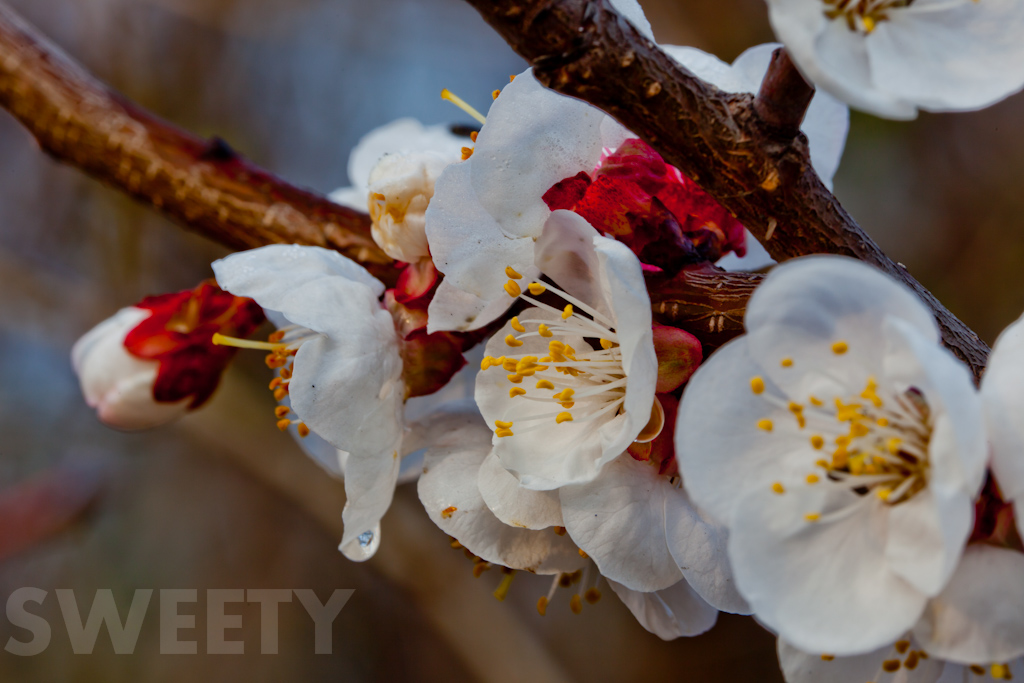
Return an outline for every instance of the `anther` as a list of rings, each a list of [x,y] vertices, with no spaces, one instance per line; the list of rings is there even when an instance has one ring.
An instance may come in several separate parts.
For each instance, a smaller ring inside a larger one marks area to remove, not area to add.
[[[473,152],[473,148],[467,147],[461,147],[461,160],[466,161],[472,156]]]
[[[568,412],[561,412],[556,416],[555,420],[557,424],[559,424],[573,420],[573,416]]]
[[[820,513],[807,513],[804,517],[806,521],[811,522],[816,522],[820,520]]]
[[[511,327],[518,332],[522,333],[526,331],[526,329],[521,323],[517,317],[513,317],[510,323]]]
[[[793,362],[792,358],[784,358],[780,361],[780,365],[785,368],[792,367],[794,362]]]
[[[614,347],[614,343],[608,340],[602,338],[600,340],[600,344],[603,349],[608,350]]]
[[[478,135],[478,131],[471,131],[470,134],[470,138],[472,142],[476,143]]]
[[[545,596],[540,596],[538,600],[536,605],[538,613],[542,616],[546,616],[546,610],[550,600]]]
[[[518,347],[522,346],[524,342],[521,341],[515,338],[515,336],[509,333],[505,338],[505,342],[508,346],[513,347]]]
[[[1008,664],[991,664],[991,674],[993,679],[1012,680],[1012,678]]]
[[[818,475],[812,473],[806,476],[806,482],[809,484],[813,484],[818,483],[820,479],[819,479]]]
[[[823,437],[819,435],[812,435],[810,438],[810,442],[813,448],[817,449],[821,449],[824,445],[825,441]]]
[[[543,389],[552,390],[555,388],[552,382],[548,380],[539,380],[535,386],[538,389]]]
[[[581,598],[579,594],[574,594],[570,600],[570,609],[573,613],[577,615],[582,612],[582,602]]]
[[[479,123],[484,124],[486,123],[486,118],[475,109],[463,100],[446,89],[441,91],[441,98],[451,102],[471,116],[476,119]]]
[[[273,391],[280,385],[281,385],[284,380],[280,377],[273,378],[269,384],[269,389]]]
[[[538,332],[541,337],[550,338],[555,334],[550,331],[549,327],[545,324],[541,323],[538,328]],[[602,344],[603,346],[603,339]]]
[[[910,646],[910,642],[906,640],[901,640],[896,642],[894,646],[897,652],[902,655],[906,653]]]
[[[785,493],[785,489],[781,482],[774,482],[772,485],[772,489],[775,493],[780,495]]]
[[[514,373],[507,376],[508,381],[515,384],[519,384],[523,382],[524,376],[518,373]]]
[[[510,297],[515,298],[521,295],[522,292],[520,286],[515,281],[510,279],[504,286],[504,290],[508,293]]]
[[[830,654],[821,654],[821,657],[820,655],[822,661],[833,661],[835,658],[835,656]]]
[[[278,401],[283,400],[288,394],[288,384],[282,384],[274,390],[273,397]]]
[[[492,99],[496,100],[500,94],[500,90],[496,89],[492,92]]]
[[[567,304],[564,308],[561,316],[563,320],[570,318],[573,314],[573,308],[572,304]]]
[[[546,287],[540,283],[535,282],[528,285],[528,290],[533,296],[538,296],[546,291]]]
[[[297,428],[297,432],[300,438],[305,438],[310,434],[310,430],[308,426],[304,423],[298,423]]]
[[[565,527],[556,526],[552,528],[555,534],[559,536],[565,536],[567,532]]]
[[[581,557],[585,559],[589,559],[589,555],[581,548],[578,548],[578,553]]]
[[[450,506],[441,511],[441,515],[443,519],[448,519],[452,517],[453,513],[457,511],[457,507],[453,506]]]
[[[523,277],[520,273],[515,270],[510,266],[507,266],[505,270],[505,275],[511,279],[517,280]]]
[[[908,655],[903,664],[904,668],[911,670],[915,669],[919,662],[919,655],[917,651],[911,651]]]
[[[281,405],[276,407],[274,411],[275,417],[279,419],[283,418],[288,415],[291,411],[290,406]]]
[[[285,419],[281,419],[277,421],[276,425],[278,429],[282,431],[286,431],[291,424],[291,420],[286,418]]]
[[[844,341],[838,341],[832,344],[831,348],[834,354],[839,355],[845,354],[849,348],[848,344]]]
[[[592,605],[597,603],[601,597],[601,592],[595,587],[591,587],[585,591],[584,596],[583,596],[587,603]]]
[[[757,426],[760,430],[771,432],[773,429],[773,424],[771,420],[767,419],[762,419],[757,422]]]
[[[527,393],[526,390],[520,387],[514,387],[509,390],[509,394],[510,398],[514,398],[517,396],[525,395]]]
[[[890,660],[885,660],[882,664],[882,669],[890,674],[899,670],[901,665],[900,661],[897,659],[892,659]]]
[[[759,395],[765,390],[765,384],[763,378],[756,376],[751,378],[750,382],[751,390],[754,394]]]

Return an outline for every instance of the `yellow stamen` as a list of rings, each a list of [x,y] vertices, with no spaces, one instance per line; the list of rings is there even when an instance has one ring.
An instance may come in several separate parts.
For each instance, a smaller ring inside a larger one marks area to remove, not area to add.
[[[793,366],[793,361],[792,359],[787,357],[788,358],[784,358],[780,361],[780,365],[787,368]]]
[[[297,426],[297,432],[300,438],[305,438],[310,434],[310,430],[306,424],[300,422]]]
[[[556,423],[559,424],[565,422],[574,420],[570,412],[560,412],[556,417]]]
[[[608,340],[601,338],[600,343],[601,347],[606,350],[610,350],[614,345],[614,343]]]
[[[815,474],[811,473],[806,476],[806,482],[809,484],[814,484],[820,481],[819,477]]]
[[[762,430],[770,432],[773,428],[773,424],[771,420],[767,419],[762,419],[757,422],[757,427]]]
[[[809,398],[809,402],[816,407],[820,407],[824,405],[823,401],[819,399],[812,395]]]
[[[889,422],[886,417],[881,417],[876,420],[876,424],[881,427],[885,427],[888,426]]]
[[[514,387],[509,390],[509,394],[510,398],[514,398],[518,396],[524,395],[527,393],[526,390],[520,387]]]
[[[876,490],[876,495],[879,499],[883,501],[883,502],[888,500],[892,492],[889,488],[881,488]]]
[[[578,548],[578,553],[581,557],[585,559],[589,559],[589,555],[581,548]]]
[[[504,286],[504,290],[508,293],[510,297],[515,298],[521,295],[521,289],[519,285],[513,280],[509,280]]]
[[[508,381],[513,383],[518,384],[522,382],[524,378],[524,376],[517,373],[511,374],[507,376]]]
[[[531,294],[535,296],[538,296],[546,291],[546,287],[542,284],[535,282],[528,285],[528,289]]]
[[[751,378],[750,383],[751,389],[754,394],[759,395],[765,390],[765,384],[763,378],[756,376]]]
[[[820,520],[820,513],[808,513],[804,516],[806,521],[811,522],[816,522]]]
[[[906,653],[910,646],[910,642],[906,640],[901,640],[896,642],[894,646],[897,652],[902,655]]]
[[[458,508],[454,506],[450,506],[441,511],[441,515],[443,519],[449,519]]]
[[[495,427],[503,429],[508,429],[513,426],[513,422],[509,421],[508,422],[497,420],[495,422]]]
[[[518,364],[516,360],[502,357],[501,361],[501,365],[503,369],[507,372],[514,373]]]
[[[537,389],[545,389],[552,390],[555,388],[552,382],[548,380],[539,380],[535,385]]]
[[[443,89],[441,93],[441,98],[450,102],[464,111],[482,124],[486,124],[486,118],[475,109],[459,97],[450,92],[448,89]]]
[[[901,665],[900,661],[897,659],[891,659],[883,661],[882,668],[885,672],[890,673],[894,673],[900,669]]]
[[[822,661],[833,661],[835,658],[835,656],[830,654],[821,654],[821,657]]]
[[[517,280],[522,278],[523,276],[512,268],[511,266],[506,266],[505,273],[508,278]]]
[[[521,341],[515,338],[515,336],[509,333],[505,338],[505,342],[508,346],[513,347],[518,347],[522,346],[524,342]]]
[[[825,442],[823,437],[819,435],[811,435],[810,442],[813,448],[817,449],[821,449]]]
[[[873,18],[868,15],[864,15],[862,19],[865,30],[868,34],[872,33],[875,28],[876,24]]]
[[[465,161],[471,157],[473,153],[473,148],[467,147],[461,147],[461,160]]]
[[[282,405],[276,407],[274,412],[276,417],[279,419],[283,418],[289,414],[291,410],[289,406]]]
[[[513,436],[513,432],[509,429],[504,429],[500,428],[495,430],[495,435],[500,438],[505,437]]]
[[[291,420],[286,418],[277,421],[276,425],[280,431],[286,431],[291,424]]]
[[[831,348],[834,354],[839,355],[845,354],[849,348],[848,344],[844,341],[838,341],[833,343]]]
[[[500,95],[500,90],[496,89],[492,91],[492,99],[496,100],[499,95]]]
[[[890,454],[895,455],[899,452],[902,441],[899,437],[893,437],[888,439],[886,443],[886,448]]]
[[[549,602],[548,598],[546,596],[542,596],[538,599],[537,606],[537,611],[541,616],[545,616],[547,607]]]
[[[510,323],[511,327],[516,331],[522,333],[526,331],[526,328],[522,325],[517,317],[513,317]]]
[[[825,460],[823,459],[819,459],[814,463],[818,466],[826,469],[829,467],[829,463]]]
[[[510,589],[512,581],[515,575],[515,570],[510,570],[509,573],[504,574],[501,582],[493,594],[497,600],[502,601],[506,598]]]
[[[554,334],[547,325],[542,323],[538,328],[538,332],[541,337],[549,338],[553,336]]]
[[[583,596],[587,603],[592,604],[596,604],[600,600],[601,596],[601,592],[595,587],[590,587],[592,588],[587,589]]]
[[[1012,680],[1012,677],[1010,671],[1009,666],[1005,664],[991,664],[991,674],[993,679]]]
[[[212,338],[212,343],[216,345],[221,345],[239,348],[278,351],[285,348],[283,344],[241,339],[227,336],[219,333],[215,333]]]
[[[781,482],[774,482],[772,485],[772,490],[777,494],[783,494],[785,491],[785,489]]]
[[[562,319],[566,319],[570,318],[573,314],[573,308],[572,304],[567,304],[564,308],[561,315]]]

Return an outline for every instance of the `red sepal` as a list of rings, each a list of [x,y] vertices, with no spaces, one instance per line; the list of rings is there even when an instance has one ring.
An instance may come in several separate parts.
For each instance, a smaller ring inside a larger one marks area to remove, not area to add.
[[[128,352],[139,358],[159,361],[159,367],[153,389],[154,399],[159,402],[176,402],[191,396],[190,409],[198,408],[213,394],[225,369],[237,350],[233,347],[213,345],[212,338],[215,333],[236,337],[248,337],[265,319],[262,309],[250,299],[236,297],[222,290],[209,280],[192,290],[148,297],[135,306],[150,311],[151,315],[127,334],[124,345]]]

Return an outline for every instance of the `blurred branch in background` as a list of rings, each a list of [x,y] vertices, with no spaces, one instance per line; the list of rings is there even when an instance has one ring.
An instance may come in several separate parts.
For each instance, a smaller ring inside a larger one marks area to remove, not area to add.
[[[23,123],[46,152],[155,207],[184,226],[238,250],[274,243],[292,243],[331,247],[360,262],[383,281],[393,283],[397,275],[370,235],[368,216],[337,205],[316,194],[296,188],[245,160],[220,139],[202,140],[155,117],[104,86],[36,32],[10,8],[0,3],[0,103]]]

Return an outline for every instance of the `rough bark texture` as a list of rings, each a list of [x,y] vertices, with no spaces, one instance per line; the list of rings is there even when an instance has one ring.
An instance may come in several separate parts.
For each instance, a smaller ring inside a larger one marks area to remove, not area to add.
[[[47,153],[61,162],[68,163],[154,207],[182,225],[237,250],[275,243],[293,243],[333,248],[364,264],[374,275],[392,285],[399,273],[371,238],[369,216],[334,204],[322,196],[294,187],[244,159],[220,139],[204,140],[172,126],[108,89],[40,35],[9,8],[0,3],[0,103],[24,125]]]
[[[847,213],[817,177],[809,161],[806,139],[768,125],[757,113],[752,95],[724,93],[696,77],[669,57],[618,14],[607,0],[468,0],[519,54],[531,62],[540,81],[554,90],[586,101],[604,110],[654,147],[665,159],[692,178],[744,223],[777,261],[818,252],[858,257],[912,287],[934,311],[947,346],[979,376],[987,359],[988,347],[900,265],[888,258]]]

